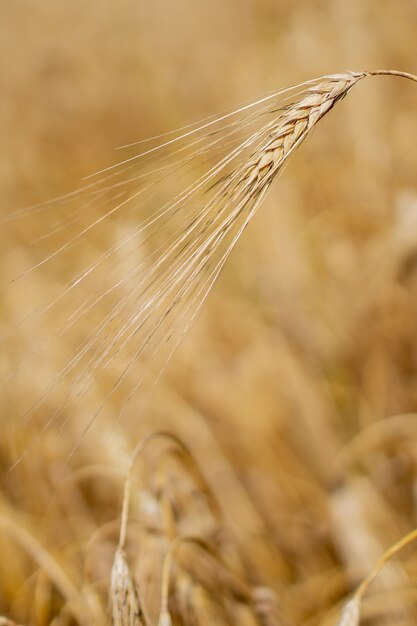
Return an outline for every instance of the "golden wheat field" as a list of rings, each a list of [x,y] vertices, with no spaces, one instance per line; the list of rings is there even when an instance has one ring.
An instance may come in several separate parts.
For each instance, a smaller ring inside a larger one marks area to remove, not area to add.
[[[105,0],[0,0],[0,626],[58,626],[304,626],[413,625],[417,623],[417,331],[417,84],[406,77],[370,75],[381,69],[417,74],[417,3],[413,0]]]

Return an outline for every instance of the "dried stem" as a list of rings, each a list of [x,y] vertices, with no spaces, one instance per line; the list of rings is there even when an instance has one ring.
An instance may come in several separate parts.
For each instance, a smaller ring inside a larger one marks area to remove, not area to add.
[[[380,70],[376,70],[364,72],[365,75],[370,76],[395,76],[405,78],[417,82],[417,76],[410,73],[394,70],[387,70],[384,69]]]
[[[124,548],[126,543],[127,529],[129,514],[130,497],[133,474],[136,464],[147,446],[156,439],[164,439],[180,449],[185,461],[190,469],[191,473],[195,478],[198,483],[201,490],[207,497],[214,515],[217,519],[221,520],[221,513],[215,497],[200,470],[194,460],[192,455],[184,443],[174,435],[170,433],[161,431],[156,431],[144,437],[135,448],[129,467],[126,479],[123,500],[119,541],[119,549]]]
[[[386,551],[378,561],[368,576],[362,582],[355,593],[355,597],[362,599],[369,586],[376,577],[387,562],[390,559],[404,547],[416,539],[417,539],[417,529],[415,529],[409,533],[394,544]]]

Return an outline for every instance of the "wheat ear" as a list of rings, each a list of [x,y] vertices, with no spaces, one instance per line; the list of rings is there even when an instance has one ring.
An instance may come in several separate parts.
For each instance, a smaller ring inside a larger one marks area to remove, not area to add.
[[[309,132],[326,113],[339,101],[344,98],[350,89],[361,79],[365,77],[365,73],[350,73],[328,76],[322,81],[312,85],[301,99],[287,108],[279,118],[267,141],[252,157],[244,167],[238,183],[245,185],[247,193],[256,195],[265,185],[269,185],[286,160],[305,138]]]
[[[120,420],[133,395],[147,386],[147,371],[153,371],[157,381],[166,364],[193,323],[229,256],[286,162],[315,126],[349,91],[357,82],[368,76],[386,75],[397,76],[417,81],[417,76],[392,70],[348,72],[318,78],[276,93],[230,115],[210,121],[112,167],[115,171],[84,189],[89,204],[100,203],[104,191],[103,208],[107,192],[116,194],[110,199],[111,208],[81,225],[73,237],[12,281],[23,278],[76,245],[107,219],[116,219],[153,201],[155,189],[171,183],[177,194],[161,206],[118,243],[93,259],[52,301],[22,318],[14,328],[33,317],[42,316],[73,290],[96,279],[97,286],[85,303],[70,311],[65,309],[54,339],[62,336],[100,303],[109,304],[109,308],[69,355],[64,354],[60,366],[42,389],[36,400],[19,414],[21,424],[38,413],[48,417],[31,446],[60,419],[65,422],[82,396],[88,394],[116,356],[126,365],[116,377],[102,401],[91,411],[89,420],[80,435],[81,441],[107,403],[121,392],[125,395],[115,422]],[[111,274],[103,279],[102,273],[110,259],[116,258],[115,270],[131,258],[131,247],[144,258],[119,280]],[[63,378],[69,381],[58,407],[48,416],[47,397]],[[149,182],[146,171],[136,176],[133,168],[140,157],[145,168],[147,156],[162,158],[156,170],[150,162]],[[26,363],[35,365],[35,354],[43,350],[50,341],[49,337],[37,343],[34,351],[23,357],[14,373]],[[135,378],[127,392],[124,386],[137,363],[146,364],[142,374]],[[194,171],[202,172],[198,179],[188,184],[188,174]],[[169,236],[161,245],[158,238],[165,228]],[[149,255],[147,245],[157,246]],[[184,189],[181,182],[183,174],[187,175]],[[248,135],[242,142],[242,133],[247,130]],[[174,149],[171,157],[163,151]],[[119,198],[119,184],[124,191]],[[285,92],[285,101],[280,99]]]
[[[265,185],[269,185],[291,153],[297,148],[317,122],[329,112],[337,102],[344,98],[352,87],[360,80],[368,76],[378,76],[383,75],[396,76],[412,80],[417,82],[417,76],[407,73],[394,70],[377,70],[362,72],[350,72],[328,76],[308,89],[305,96],[297,102],[293,103],[278,119],[278,122],[271,132],[268,141],[253,155],[248,164],[244,166],[243,171],[238,184],[244,184],[248,194],[257,195]]]
[[[110,593],[110,599],[112,622],[113,626],[146,626],[148,622],[141,606],[137,588],[128,564],[126,553],[123,549],[119,548],[116,552],[111,572]]]
[[[230,254],[244,230],[255,214],[273,181],[288,159],[315,126],[349,91],[359,80],[372,75],[394,75],[417,80],[413,75],[392,70],[379,70],[372,72],[346,72],[325,77],[305,84],[306,89],[299,98],[283,109],[276,118],[230,153],[197,184],[197,188],[208,185],[208,200],[200,211],[191,220],[163,258],[167,263],[159,276],[160,262],[156,263],[156,278],[154,282],[158,285],[156,294],[149,294],[152,284],[145,287],[141,295],[144,299],[143,308],[138,315],[138,331],[162,303],[162,308],[128,368],[133,366],[137,358],[171,319],[174,311],[184,305],[185,311],[180,317],[180,324],[183,328],[168,357],[170,357],[194,320]],[[243,155],[253,145],[252,154],[228,174],[216,181],[217,176],[221,176],[226,166]],[[172,333],[169,329],[163,341],[170,342]],[[87,426],[86,432],[96,417],[97,412]],[[168,304],[163,300],[170,296]]]

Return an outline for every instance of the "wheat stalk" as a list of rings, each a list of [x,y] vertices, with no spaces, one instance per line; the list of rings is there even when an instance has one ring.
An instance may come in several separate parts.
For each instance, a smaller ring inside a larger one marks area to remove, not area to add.
[[[353,596],[345,605],[341,614],[338,626],[358,626],[360,618],[360,611],[362,600],[370,585],[378,575],[388,561],[406,546],[417,539],[417,528],[407,534],[387,549],[377,562],[371,571],[358,587]]]
[[[66,601],[67,607],[79,624],[84,625],[92,622],[88,606],[85,600],[73,581],[55,558],[49,552],[11,513],[7,508],[2,506],[0,516],[0,528],[8,533],[39,566],[49,577]]]

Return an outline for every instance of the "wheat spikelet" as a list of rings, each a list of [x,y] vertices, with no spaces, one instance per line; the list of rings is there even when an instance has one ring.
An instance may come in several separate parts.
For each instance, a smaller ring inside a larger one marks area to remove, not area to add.
[[[306,137],[308,133],[329,110],[340,100],[345,97],[348,92],[365,74],[352,72],[344,74],[329,76],[324,80],[308,88],[306,94],[286,110],[278,119],[276,126],[272,128],[267,142],[253,155],[248,164],[244,166],[238,185],[242,184],[245,192],[250,197],[261,192],[264,186],[270,184],[288,157],[300,144]]]
[[[171,616],[168,610],[165,610],[161,612],[161,613],[158,620],[158,626],[170,626],[172,625],[172,621]]]
[[[291,622],[284,617],[282,607],[277,594],[270,587],[258,587],[253,589],[252,594],[252,602],[256,613],[262,620],[265,626],[290,626]]]
[[[111,572],[110,591],[110,600],[112,619],[113,626],[146,626],[147,623],[142,609],[140,603],[138,592],[130,570],[124,550],[119,548],[116,552]]]
[[[360,617],[360,598],[355,597],[348,602],[347,602],[343,609],[339,620],[337,626],[358,626]]]

